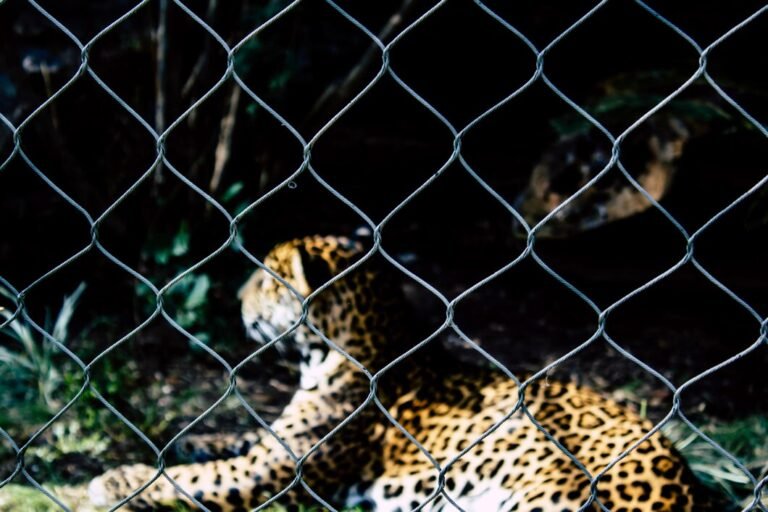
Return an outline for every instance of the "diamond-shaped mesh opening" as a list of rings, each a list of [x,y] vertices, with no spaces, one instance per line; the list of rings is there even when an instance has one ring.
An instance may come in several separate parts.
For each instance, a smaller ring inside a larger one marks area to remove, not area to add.
[[[269,2],[258,4],[183,0],[54,3],[13,0],[2,3],[0,75],[0,330],[0,508],[45,506],[63,509],[189,506],[205,511],[317,507],[333,510],[355,505],[382,510],[767,510],[763,368],[768,347],[763,257],[766,226],[762,70],[753,51],[765,20],[765,6],[652,6],[642,1],[551,6],[538,3],[428,2]]]
[[[334,87],[342,86],[344,74],[357,65],[371,43],[365,34],[349,23],[325,2],[299,3],[276,22],[247,41],[239,48],[235,58],[235,69],[244,82],[306,136],[327,122],[343,105],[333,101]],[[349,90],[345,94],[354,95],[376,74],[378,66],[371,68],[360,68],[359,83],[348,84]],[[286,86],[289,81],[294,82],[291,86],[299,86],[304,91],[300,97],[286,97]],[[324,23],[312,23],[312,19],[322,19]]]
[[[115,203],[117,199],[136,183],[152,164],[156,156],[152,137],[89,77],[81,77],[26,126],[22,139],[22,147],[29,152],[31,160],[44,171],[46,176],[94,216],[99,215]],[[59,135],[53,137],[47,133],[50,129],[49,114],[56,117],[56,122],[60,127]],[[72,187],[73,181],[88,183],[87,187]],[[103,152],[92,152],[94,145],[105,148]]]
[[[522,41],[469,2],[455,2],[445,4],[409,35],[392,51],[392,66],[401,77],[450,120],[456,123],[467,123],[527,81],[535,66],[535,57]],[[452,33],[455,36],[442,40],[431,36],[435,33]],[[486,52],[480,50],[492,46],[498,48],[499,52]],[[471,37],[462,37],[463,33],[477,34]]]
[[[583,242],[563,246],[562,238],[550,240],[544,239],[537,246],[537,252],[555,270],[601,304],[608,304],[620,298],[648,280],[671,267],[685,256],[685,241],[660,213],[652,210],[635,216],[618,229],[616,224],[608,224],[603,232],[613,235],[610,242],[595,232],[582,233]],[[612,286],[605,287],[605,279],[611,280]],[[634,229],[634,235],[628,229]],[[659,242],[664,241],[663,248]]]
[[[376,220],[382,219],[398,204],[442,165],[451,155],[451,139],[447,130],[416,101],[386,75],[356,104],[324,134],[313,150],[313,167],[332,185]],[[357,129],[362,125],[369,125],[369,112],[378,105],[390,106],[378,116],[379,121],[364,131]]]
[[[173,278],[225,243],[228,237],[227,220],[219,211],[210,209],[207,202],[174,176],[169,176],[160,186],[149,180],[141,184],[104,218],[101,229],[100,239],[106,249],[130,266],[137,269],[158,287],[164,286]],[[177,194],[189,195],[186,200],[188,207],[183,213],[166,204],[162,197],[172,197]],[[143,246],[136,246],[126,242],[137,238],[135,234],[140,229],[147,241]],[[151,200],[153,188],[162,198],[156,201]]]
[[[678,79],[658,80],[648,83],[636,79],[631,91],[643,99],[657,90],[664,97],[672,93],[697,67],[697,54],[685,42],[633,2],[607,4],[601,8],[585,23],[568,34],[548,55],[545,71],[549,78],[565,93],[580,103],[602,122],[604,114],[598,106],[591,108],[584,100],[594,95],[594,84],[606,81],[610,83],[625,73],[640,74],[644,72],[674,72]],[[651,46],[644,43],[648,38],[652,38],[659,44]],[[624,127],[608,125],[609,130],[622,129]]]
[[[558,358],[564,353],[584,342],[597,328],[598,317],[577,297],[562,288],[560,284],[530,260],[525,260],[485,286],[481,291],[468,295],[456,309],[456,321],[470,338],[479,342],[490,352],[518,374],[532,373]],[[535,323],[526,321],[532,310],[537,312]],[[476,352],[473,359],[477,365],[485,362]],[[484,297],[493,297],[492,305],[488,305]],[[509,349],[510,345],[516,347],[512,353]]]
[[[8,246],[1,251],[5,269],[2,277],[19,287],[28,285],[43,274],[86,246],[89,240],[88,225],[84,218],[33,174],[29,166],[18,158],[13,158],[0,174],[1,191],[0,195],[5,211],[6,224],[3,229],[4,235],[8,241]],[[37,240],[42,238],[48,239],[52,244],[48,251],[40,251]],[[64,233],[59,228],[62,221],[71,227]],[[20,184],[22,190],[15,190],[16,183]]]
[[[522,252],[524,246],[501,242],[501,237],[509,232],[511,218],[502,205],[492,200],[486,191],[467,175],[459,164],[452,164],[429,188],[409,202],[387,227],[388,239],[385,248],[396,253],[414,253],[414,247],[424,244],[433,248],[431,252],[422,253],[418,260],[411,263],[405,262],[405,266],[417,273],[448,296],[454,297],[504,265]],[[470,263],[467,271],[451,279],[449,268],[455,268],[456,262],[455,258],[459,258],[462,263]]]
[[[225,83],[189,114],[170,134],[166,144],[168,158],[182,175],[215,199],[233,215],[238,213],[290,175],[300,166],[302,161],[301,146],[289,132],[281,127],[279,123],[247,95],[239,85],[230,80]],[[190,143],[198,147],[194,154],[189,152]]]
[[[672,372],[685,379],[691,377],[720,361],[752,344],[755,339],[755,328],[760,326],[751,314],[703,277],[692,266],[686,266],[677,272],[667,281],[626,303],[611,316],[607,330],[626,347],[641,358],[652,357],[652,365],[669,376]],[[691,354],[697,349],[703,352],[695,358],[691,358]],[[726,336],[731,340],[727,345],[718,342]],[[650,339],[657,340],[651,345]],[[612,328],[615,320],[617,327]]]
[[[761,91],[765,90],[766,78],[764,73],[752,71],[745,66],[736,66],[736,56],[745,51],[749,46],[749,39],[751,35],[763,30],[766,25],[766,21],[763,17],[746,27],[744,31],[739,31],[717,48],[710,72],[717,81],[718,85],[722,88],[744,108],[748,109],[751,116],[765,123],[767,113],[764,104],[760,101]]]
[[[768,210],[765,199],[768,195],[768,188],[764,182],[751,197],[731,210],[716,223],[711,226],[698,240],[700,246],[697,260],[723,283],[754,307],[760,316],[765,316],[768,307],[758,290],[754,288],[752,281],[738,279],[736,268],[754,269],[758,268],[766,255],[766,248],[763,242],[766,226],[759,220],[768,217]],[[738,252],[724,250],[728,247],[735,248]]]
[[[256,207],[248,210],[243,210],[241,225],[239,231],[242,235],[244,248],[252,254],[260,257],[270,250],[272,245],[268,240],[278,232],[285,233],[285,241],[305,235],[307,231],[298,228],[282,231],[280,226],[271,221],[276,218],[296,220],[298,225],[307,225],[311,233],[328,233],[338,223],[346,227],[347,233],[351,233],[361,225],[360,217],[340,202],[310,175],[305,173],[287,182],[285,186],[267,197],[263,193]],[[253,262],[244,261],[248,266],[246,271],[255,271],[259,267]],[[247,273],[240,276],[243,280],[247,277]],[[367,246],[370,242],[363,241]]]
[[[156,30],[160,15],[156,5],[150,3],[116,26],[99,39],[91,51],[90,64],[102,80],[152,125],[162,120],[165,128],[178,118],[197,100],[214,86],[226,69],[227,54],[208,32],[172,2],[162,16],[165,32],[163,45],[157,45],[154,52],[150,53],[141,50],[149,45],[156,46]],[[152,70],[157,65],[173,62],[177,73],[167,78],[162,85],[154,80]],[[159,98],[161,102],[160,109],[156,103]]]

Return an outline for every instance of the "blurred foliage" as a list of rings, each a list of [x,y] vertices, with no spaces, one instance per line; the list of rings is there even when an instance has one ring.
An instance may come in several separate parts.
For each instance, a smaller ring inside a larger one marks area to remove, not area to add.
[[[14,319],[11,311],[0,309],[0,316],[9,322],[1,332],[3,340],[0,344],[0,379],[4,384],[4,393],[0,394],[0,404],[2,415],[22,403],[30,411],[37,411],[36,416],[47,416],[63,407],[60,390],[68,383],[69,372],[64,371],[60,365],[62,359],[56,357],[62,352],[52,341],[29,325],[18,316]],[[83,282],[69,295],[64,298],[61,308],[55,316],[47,315],[42,329],[63,346],[69,341],[69,325],[81,296],[86,287]],[[15,302],[15,294],[0,286],[0,294]],[[0,416],[0,424],[7,424],[6,420]]]
[[[737,464],[722,455],[720,451],[681,422],[669,422],[662,430],[684,457],[698,478],[707,485],[727,495],[733,502],[745,506],[752,500],[754,488],[751,480]],[[756,477],[758,481],[768,476],[768,417],[756,415],[730,421],[712,421],[700,429],[721,447],[738,459],[744,467]]]
[[[210,334],[206,329],[211,325],[209,311],[208,294],[211,287],[211,279],[207,274],[191,272],[187,274],[164,293],[164,299],[173,304],[173,318],[180,326],[204,343],[210,341]],[[164,283],[186,271],[189,263],[183,258],[189,253],[191,233],[188,222],[182,221],[173,237],[169,240],[163,237],[154,237],[150,235],[142,251],[141,257],[143,261],[152,263],[157,277]],[[135,292],[143,310],[143,316],[147,317],[157,308],[156,294],[142,282],[137,281]]]
[[[2,493],[0,493],[0,512],[17,512],[20,510],[27,512],[58,512],[62,509],[42,493],[33,487],[11,484],[9,484],[3,487]]]
[[[268,67],[284,67],[279,73],[270,73],[270,89],[275,90],[284,88],[296,69],[296,60],[294,54],[283,47],[275,47],[266,42],[263,38],[257,36],[248,39],[235,56],[235,68],[242,76],[247,76],[254,72],[257,62],[259,68]],[[285,7],[285,2],[277,0],[268,0],[265,5],[245,4],[244,9],[244,15],[245,25],[251,27],[258,27],[276,14]]]
[[[35,329],[18,315],[0,331],[0,376],[4,384],[4,393],[0,394],[0,425],[15,431],[25,422],[32,426],[58,412],[84,385],[83,371],[69,356],[64,354],[52,341]],[[86,288],[85,283],[81,283],[72,294],[64,297],[61,308],[55,316],[48,314],[42,328],[50,336],[65,346],[74,338],[81,347],[89,345],[87,337],[90,328],[86,328],[74,335],[70,334],[70,324],[82,295]],[[105,370],[95,377],[101,392],[107,397],[118,396],[135,380],[136,365],[130,362],[118,366],[107,360],[103,362]],[[99,428],[101,419],[95,410],[91,415],[86,408],[81,419],[85,428]],[[13,313],[0,307],[0,314],[6,321],[13,317]],[[5,288],[0,287],[0,294],[13,300],[15,296]],[[93,324],[110,321],[102,318],[94,320]]]

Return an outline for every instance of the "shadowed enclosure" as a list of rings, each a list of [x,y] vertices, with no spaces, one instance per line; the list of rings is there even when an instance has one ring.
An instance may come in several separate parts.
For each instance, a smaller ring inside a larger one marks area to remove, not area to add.
[[[314,234],[352,236],[366,248],[353,270],[373,259],[393,271],[415,321],[407,336],[410,347],[441,345],[470,367],[496,367],[530,386],[553,378],[587,385],[646,416],[673,442],[701,481],[726,498],[732,510],[768,510],[768,391],[764,374],[768,356],[768,219],[766,38],[768,9],[763,2],[525,1],[442,0],[350,1],[84,0],[0,0],[0,511],[13,510],[14,493],[29,492],[52,510],[78,510],[58,488],[79,485],[113,466],[139,462],[155,466],[161,480],[167,465],[184,460],[183,440],[189,435],[249,432],[275,419],[298,385],[296,353],[280,348],[277,337],[258,345],[244,335],[237,292],[275,244]],[[331,505],[309,491],[308,507]]]

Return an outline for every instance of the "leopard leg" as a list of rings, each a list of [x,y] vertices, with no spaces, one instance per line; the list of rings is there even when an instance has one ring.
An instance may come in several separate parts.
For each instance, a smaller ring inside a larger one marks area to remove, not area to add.
[[[259,443],[263,435],[263,432],[245,432],[241,433],[212,434],[190,435],[183,438],[176,446],[175,453],[180,460],[186,462],[205,462],[222,459],[227,459],[247,454],[251,447]]]

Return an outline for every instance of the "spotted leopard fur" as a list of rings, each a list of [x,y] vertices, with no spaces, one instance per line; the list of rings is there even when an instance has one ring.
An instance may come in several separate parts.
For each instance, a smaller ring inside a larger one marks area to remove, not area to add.
[[[367,262],[318,294],[308,307],[308,320],[352,358],[354,362],[303,324],[281,343],[297,343],[302,351],[301,386],[278,419],[270,427],[281,439],[263,430],[244,454],[223,460],[169,467],[166,472],[188,495],[182,495],[163,476],[129,502],[133,509],[157,509],[180,501],[218,512],[241,512],[258,507],[274,496],[291,510],[313,500],[296,476],[299,471],[308,489],[334,507],[364,503],[378,511],[441,510],[551,512],[610,510],[616,512],[698,512],[707,509],[697,496],[698,487],[685,464],[666,439],[656,434],[639,444],[652,425],[637,414],[590,389],[568,383],[532,381],[523,391],[525,409],[520,409],[520,388],[502,373],[460,364],[436,347],[415,352],[382,374],[373,387],[380,406],[371,400],[372,387],[369,375],[383,368],[413,345],[404,331],[403,302],[389,275],[373,270]],[[263,260],[298,293],[306,297],[361,256],[363,247],[344,238],[310,237],[280,244]],[[301,318],[302,308],[294,293],[261,269],[252,276],[241,291],[243,318],[250,335],[265,343],[293,328]],[[136,465],[116,468],[93,480],[89,488],[93,502],[110,505],[132,494],[156,474],[156,468]],[[589,475],[597,475],[625,451],[632,450],[592,485]],[[387,414],[424,447],[424,452],[387,418]],[[516,411],[480,442],[474,442],[512,412]],[[563,449],[580,461],[580,468]]]
[[[616,169],[590,186],[590,182],[605,169],[611,160],[612,144],[594,130],[564,136],[548,149],[533,169],[528,186],[516,199],[515,206],[530,226],[534,226],[558,208],[558,212],[536,232],[541,237],[567,237],[642,213],[652,207],[651,198],[657,202],[666,196],[674,180],[678,163],[691,136],[690,126],[677,117],[665,117],[661,119],[648,121],[633,137],[644,141],[646,146],[639,161],[630,166],[637,182],[643,190],[637,189]],[[526,234],[519,228],[519,234]]]

